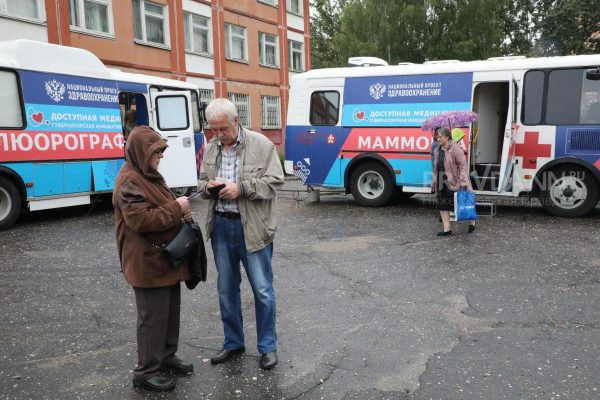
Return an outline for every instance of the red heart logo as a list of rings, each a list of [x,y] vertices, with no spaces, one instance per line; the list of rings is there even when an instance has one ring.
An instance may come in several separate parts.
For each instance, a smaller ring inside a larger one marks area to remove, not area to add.
[[[356,114],[356,117],[359,119],[363,119],[364,117],[365,112],[364,114],[364,112],[360,112]]]
[[[35,122],[40,123],[43,121],[43,116],[42,112],[38,112],[34,114],[33,113],[32,118]]]

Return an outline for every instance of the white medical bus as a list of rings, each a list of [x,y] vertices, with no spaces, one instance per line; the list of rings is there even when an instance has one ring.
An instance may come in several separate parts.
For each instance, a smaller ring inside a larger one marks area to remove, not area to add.
[[[296,174],[307,186],[337,188],[352,194],[358,203],[368,206],[384,206],[393,196],[408,197],[415,193],[430,193],[432,131],[422,131],[421,126],[426,119],[446,111],[474,110],[479,116],[478,121],[464,127],[469,172],[474,187],[479,194],[510,197],[536,196],[549,213],[559,216],[576,217],[587,215],[598,203],[600,187],[600,54],[544,58],[502,57],[483,61],[461,62],[454,60],[390,66],[358,67],[314,70],[292,77],[286,135],[286,172]],[[354,59],[351,65],[363,65]]]
[[[12,226],[25,206],[31,211],[87,204],[91,203],[97,195],[111,192],[117,174],[124,161],[124,116],[130,109],[135,111],[136,125],[149,125],[165,138],[169,146],[159,167],[169,186],[179,193],[184,193],[197,186],[197,156],[201,156],[204,143],[197,86],[190,83],[158,77],[128,73],[108,68],[92,53],[81,49],[25,40],[0,41],[0,230]]]

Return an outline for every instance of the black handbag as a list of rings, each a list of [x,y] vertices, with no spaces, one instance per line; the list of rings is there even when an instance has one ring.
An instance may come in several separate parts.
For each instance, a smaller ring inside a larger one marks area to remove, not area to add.
[[[196,250],[199,242],[199,239],[197,235],[194,231],[191,223],[183,223],[178,233],[170,240],[160,245],[152,245],[171,261],[174,268],[178,268],[183,262],[189,259]]]

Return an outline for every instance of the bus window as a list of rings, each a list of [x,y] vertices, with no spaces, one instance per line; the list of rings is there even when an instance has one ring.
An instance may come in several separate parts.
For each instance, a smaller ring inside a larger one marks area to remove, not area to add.
[[[548,91],[546,109],[546,123],[552,125],[567,125],[580,124],[582,88],[582,82],[585,77],[585,71],[582,69],[563,69],[550,71],[548,78]]]
[[[321,91],[312,93],[311,97],[310,114],[310,121],[311,125],[327,125],[332,126],[337,124],[339,115],[339,104],[340,94],[336,91]]]
[[[184,130],[189,127],[188,118],[188,106],[186,96],[175,95],[173,96],[166,96],[158,97],[156,101],[157,115],[157,125],[160,130]]]
[[[583,123],[590,124],[600,124],[600,81],[592,80],[585,78],[583,82],[581,113],[581,119]]]
[[[531,71],[526,73],[525,78],[525,82],[523,92],[523,114],[522,118],[525,125],[537,125],[541,123],[542,119],[542,110],[544,86],[544,71]]]
[[[0,109],[0,127],[7,128],[22,128],[24,125],[16,73],[6,71],[0,71],[0,104],[4,105]]]

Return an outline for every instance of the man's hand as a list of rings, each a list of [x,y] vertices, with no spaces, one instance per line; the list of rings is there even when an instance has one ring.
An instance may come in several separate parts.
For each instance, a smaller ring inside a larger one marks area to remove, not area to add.
[[[225,200],[234,200],[238,198],[239,194],[238,186],[237,183],[231,182],[227,183],[226,182],[226,186],[219,192],[219,198]]]

